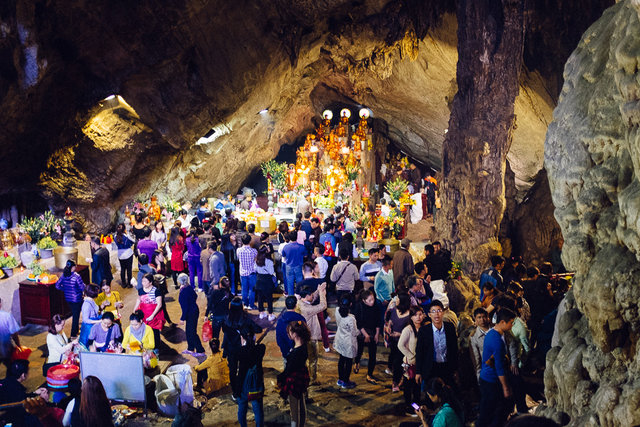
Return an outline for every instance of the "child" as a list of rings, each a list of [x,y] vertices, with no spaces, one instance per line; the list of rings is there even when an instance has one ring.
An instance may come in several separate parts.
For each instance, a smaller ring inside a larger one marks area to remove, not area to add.
[[[346,296],[340,300],[340,305],[335,313],[337,326],[337,330],[334,342],[334,348],[340,355],[338,363],[338,368],[339,378],[337,384],[339,387],[350,389],[355,387],[355,383],[349,380],[353,359],[357,354],[358,347],[357,342],[357,337],[359,333],[354,315],[349,313],[349,309],[351,302],[350,297]]]
[[[195,367],[197,374],[197,386],[203,388],[204,394],[209,395],[223,388],[228,385],[229,371],[227,363],[222,357],[220,350],[220,342],[216,337],[209,341],[210,348],[212,354],[202,363]]]

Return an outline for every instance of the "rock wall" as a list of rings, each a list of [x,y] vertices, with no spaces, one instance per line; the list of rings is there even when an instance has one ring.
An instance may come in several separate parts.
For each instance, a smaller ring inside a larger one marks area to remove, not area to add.
[[[577,271],[572,291],[567,297],[567,311],[558,321],[559,345],[548,352],[545,385],[548,406],[539,410],[547,415],[570,414],[572,426],[631,426],[640,424],[640,348],[637,344],[640,327],[640,192],[640,89],[638,69],[640,58],[640,8],[637,1],[621,1],[606,11],[587,31],[565,66],[565,83],[547,135],[545,150],[545,166],[548,173],[555,214],[565,239],[563,261],[568,268]]]
[[[241,2],[185,0],[161,6],[147,0],[125,5],[106,1],[71,0],[63,5],[44,1],[21,0],[0,6],[0,136],[1,154],[0,194],[40,190],[52,207],[62,211],[68,204],[85,218],[90,229],[105,228],[115,217],[115,210],[134,199],[155,194],[186,201],[223,190],[237,190],[262,161],[274,157],[282,144],[291,143],[313,127],[313,120],[327,106],[338,102],[371,107],[374,117],[387,122],[391,141],[426,165],[439,167],[452,98],[457,89],[455,78],[457,60],[455,2],[441,0],[432,2],[389,0],[302,2],[279,0],[249,6]],[[554,103],[538,71],[524,72],[515,108],[517,125],[509,158],[520,190],[525,191],[541,166],[544,134]],[[134,112],[113,111],[102,119],[96,131],[91,126],[97,108],[112,95],[120,95]],[[196,141],[212,129],[217,130],[211,142],[196,146]],[[318,87],[330,88],[316,96]],[[266,107],[268,114],[257,114]]]

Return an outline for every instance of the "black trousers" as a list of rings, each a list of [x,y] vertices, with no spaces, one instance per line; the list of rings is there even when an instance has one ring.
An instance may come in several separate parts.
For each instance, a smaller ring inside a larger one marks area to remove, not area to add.
[[[190,351],[194,351],[200,353],[204,353],[205,351],[203,347],[200,339],[197,333],[197,326],[199,314],[197,311],[192,315],[188,316],[186,319],[185,331],[187,340],[187,349]]]
[[[368,350],[368,362],[367,373],[369,376],[373,375],[376,363],[377,344],[374,339],[375,332],[366,331],[371,336],[369,344],[364,342],[364,337],[361,335],[358,336],[358,352],[355,359],[355,363],[359,365],[365,346]]]
[[[119,259],[121,270],[120,274],[121,278],[121,286],[124,288],[131,287],[132,272],[133,256],[132,256],[127,259]]]
[[[403,391],[405,403],[409,407],[412,403],[420,404],[421,398],[421,384],[416,382],[415,378],[411,379],[405,377],[404,382]]]
[[[242,390],[242,385],[239,386],[237,378],[238,374],[239,360],[235,355],[227,354],[227,359],[229,370],[229,378],[232,390],[233,396],[239,397]]]
[[[80,302],[68,302],[72,313],[72,318],[71,337],[77,337],[79,330],[79,321],[82,305],[82,301]]]
[[[390,338],[388,342],[389,344],[390,351],[389,355],[388,366],[392,372],[393,380],[393,384],[398,385],[402,377],[404,372],[402,367],[403,355],[398,348],[398,340],[394,338]]]
[[[258,312],[264,312],[264,303],[266,303],[269,315],[273,313],[273,298],[272,291],[268,291],[261,289],[256,288],[256,292],[258,304]]]
[[[340,355],[338,363],[338,378],[345,383],[349,382],[353,359],[352,358],[348,358],[342,355]]]
[[[480,389],[480,394],[479,415],[475,425],[478,427],[500,427],[504,425],[513,406],[512,400],[504,398],[501,382],[491,383],[480,379],[479,383]]]

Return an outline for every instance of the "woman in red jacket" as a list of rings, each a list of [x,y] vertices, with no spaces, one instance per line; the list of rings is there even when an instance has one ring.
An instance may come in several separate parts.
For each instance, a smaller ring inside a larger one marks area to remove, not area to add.
[[[172,276],[175,288],[175,289],[179,289],[177,278],[180,273],[184,271],[184,261],[183,256],[185,249],[185,239],[180,228],[174,226],[171,230],[169,244],[171,251],[171,264]]]

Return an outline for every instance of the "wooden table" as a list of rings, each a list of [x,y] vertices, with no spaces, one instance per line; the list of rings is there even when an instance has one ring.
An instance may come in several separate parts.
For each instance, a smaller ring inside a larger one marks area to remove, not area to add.
[[[28,280],[24,280],[19,283],[19,288],[21,319],[22,326],[28,323],[37,324],[48,325],[53,315],[60,314],[64,319],[71,315],[70,309],[64,297],[64,293],[56,289],[55,284],[39,284],[33,281]],[[82,278],[85,283],[91,283],[88,281],[89,271],[88,266],[77,266],[76,271]],[[60,276],[61,272],[57,271],[57,275]]]

